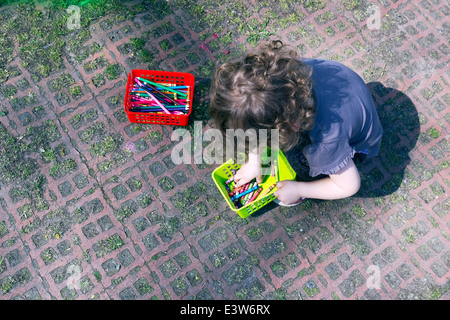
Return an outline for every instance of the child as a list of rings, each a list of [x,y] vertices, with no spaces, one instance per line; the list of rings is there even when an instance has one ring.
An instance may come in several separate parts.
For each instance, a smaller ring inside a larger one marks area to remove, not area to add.
[[[358,192],[360,185],[360,176],[353,159],[364,159],[376,156],[379,150],[383,131],[370,92],[362,79],[353,71],[342,64],[330,60],[299,58],[297,52],[280,41],[273,41],[264,45],[257,54],[248,54],[242,61],[224,64],[218,68],[211,87],[210,115],[221,130],[232,129],[279,129],[279,148],[284,152],[290,164],[297,173],[298,181],[280,181],[274,194],[278,199],[277,204],[286,206],[299,204],[302,198],[337,199],[348,197]],[[259,150],[250,150],[247,161],[235,175],[236,186],[240,186],[256,178],[258,183],[262,181]]]

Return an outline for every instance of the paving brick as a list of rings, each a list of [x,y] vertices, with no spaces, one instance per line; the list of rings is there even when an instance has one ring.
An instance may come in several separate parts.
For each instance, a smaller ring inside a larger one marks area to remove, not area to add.
[[[325,269],[326,273],[328,274],[331,280],[336,280],[342,273],[337,265],[333,262],[332,261]]]

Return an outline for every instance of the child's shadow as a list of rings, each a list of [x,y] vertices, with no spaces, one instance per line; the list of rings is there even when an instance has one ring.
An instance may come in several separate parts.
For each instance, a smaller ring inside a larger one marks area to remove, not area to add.
[[[381,82],[371,82],[366,84],[372,94],[384,132],[379,153],[376,157],[366,160],[366,162],[361,164],[357,164],[361,177],[361,187],[355,197],[378,197],[388,195],[394,193],[400,186],[404,178],[405,169],[411,161],[409,154],[416,144],[420,131],[420,124],[417,110],[409,97],[403,93],[392,88],[385,87]]]

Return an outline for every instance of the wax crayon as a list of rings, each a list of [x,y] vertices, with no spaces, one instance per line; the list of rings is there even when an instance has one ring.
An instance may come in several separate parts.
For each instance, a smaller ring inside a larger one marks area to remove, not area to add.
[[[242,201],[244,201],[244,203],[245,203],[251,194],[250,192],[248,195],[247,193],[247,195],[243,197]],[[252,182],[248,185],[248,189],[250,189],[255,186],[256,182]]]
[[[237,194],[231,198],[231,201],[235,201],[233,200],[238,199],[255,190],[259,187],[258,186],[254,186],[254,187],[238,194]]]
[[[271,185],[267,190],[265,190],[261,195],[261,197],[263,197],[267,194],[271,192],[276,186],[276,184]]]
[[[246,197],[246,205],[248,202],[248,200],[252,198],[254,194],[257,190],[256,190],[252,192]]]
[[[234,176],[230,178],[224,183],[226,184],[230,184],[233,180],[234,182]]]
[[[248,204],[252,202],[258,197],[262,190],[262,187],[259,187],[254,193],[252,197],[248,200],[246,204]]]

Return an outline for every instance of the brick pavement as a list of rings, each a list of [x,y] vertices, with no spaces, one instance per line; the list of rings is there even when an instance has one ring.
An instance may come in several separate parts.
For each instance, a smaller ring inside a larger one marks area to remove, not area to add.
[[[448,172],[449,91],[448,46],[450,8],[446,1],[376,1],[381,17],[380,29],[367,28],[369,1],[350,0],[334,2],[316,1],[206,1],[174,0],[119,2],[81,6],[81,29],[67,30],[65,7],[52,7],[49,3],[0,6],[0,151],[0,299],[427,299],[449,299],[450,272]],[[204,164],[174,165],[169,155],[175,144],[170,138],[174,126],[129,124],[122,107],[127,72],[137,68],[192,72],[196,77],[194,108],[189,127],[198,119],[209,125],[207,91],[214,66],[244,54],[265,40],[278,38],[296,47],[303,56],[325,58],[342,62],[361,75],[372,92],[386,134],[378,157],[361,166],[362,190],[352,198],[335,201],[308,201],[295,208],[281,208],[272,204],[244,220],[227,208],[210,176],[215,167]],[[374,271],[379,271],[380,288],[372,287]]]

